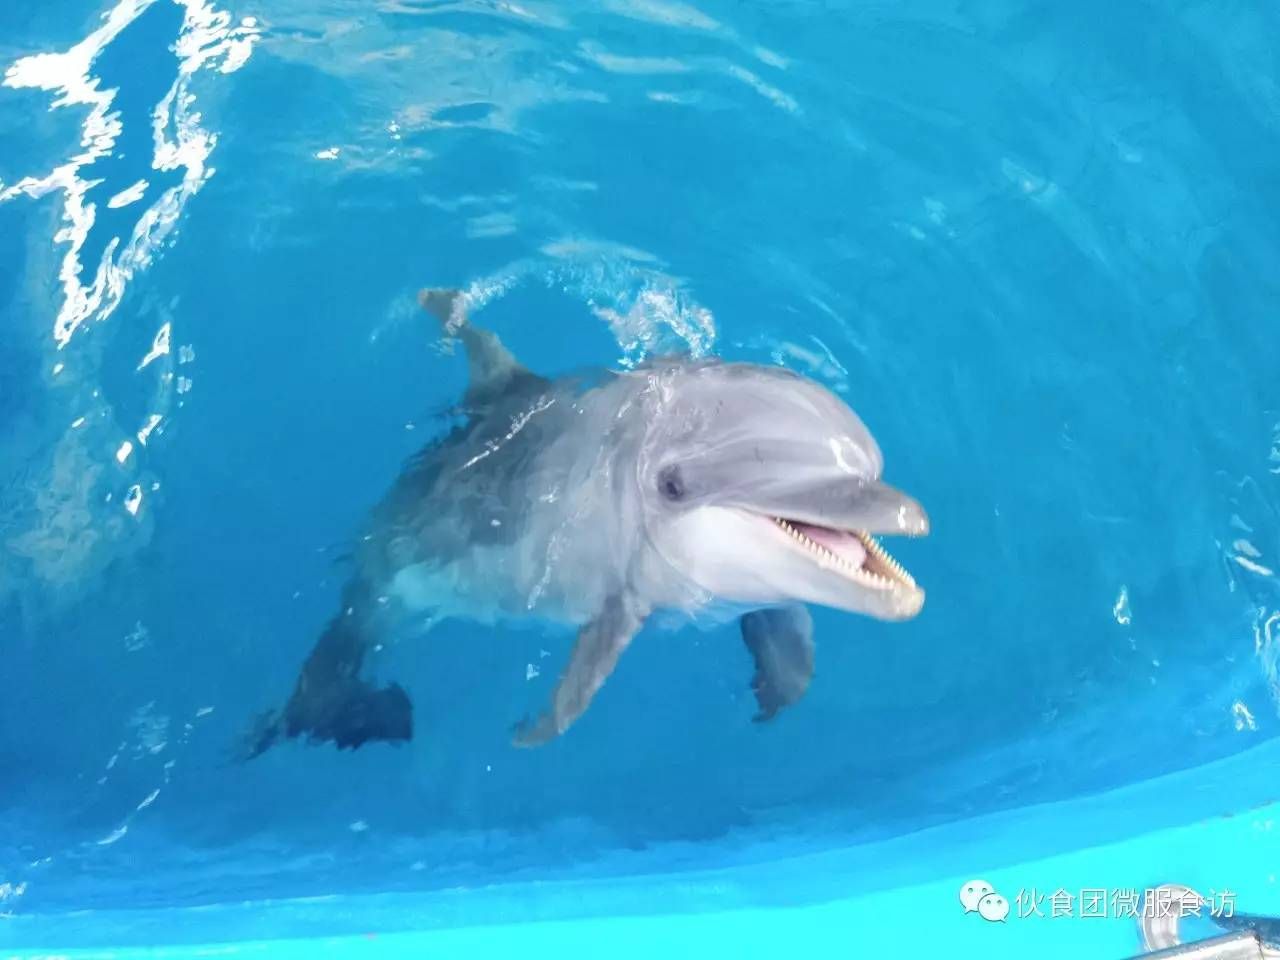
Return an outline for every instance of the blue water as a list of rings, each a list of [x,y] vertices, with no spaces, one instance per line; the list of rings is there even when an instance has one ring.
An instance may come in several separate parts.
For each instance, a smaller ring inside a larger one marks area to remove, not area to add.
[[[1280,733],[1280,382],[1275,330],[1280,299],[1280,14],[1259,3],[755,3],[608,0],[600,4],[319,0],[27,0],[0,7],[0,786],[0,908],[20,944],[24,918],[335,895],[437,891],[515,881],[615,877],[762,862],[779,853],[850,849],[1033,804],[1079,798],[1237,754]],[[413,744],[347,752],[291,746],[238,766],[229,749],[252,715],[281,701],[338,598],[341,554],[406,457],[441,431],[466,375],[413,304],[422,285],[466,285],[521,361],[547,375],[677,351],[786,365],[837,390],[871,426],[886,456],[886,476],[928,506],[934,532],[897,550],[930,595],[919,619],[893,625],[817,610],[818,672],[806,699],[770,725],[752,724],[751,665],[734,628],[641,636],[582,722],[544,750],[511,750],[509,726],[544,701],[571,637],[450,623],[382,652],[377,671],[411,690],[419,723]],[[786,904],[931,878],[940,866],[915,847],[896,864],[762,886],[761,898]],[[95,935],[91,914],[52,946],[157,940],[155,920]],[[299,921],[308,933],[355,932],[362,923],[336,908]],[[1089,842],[1075,831],[1039,830],[1036,855]],[[243,920],[225,936],[278,934]],[[406,910],[383,929],[425,922]],[[1004,844],[984,870],[1017,856]]]

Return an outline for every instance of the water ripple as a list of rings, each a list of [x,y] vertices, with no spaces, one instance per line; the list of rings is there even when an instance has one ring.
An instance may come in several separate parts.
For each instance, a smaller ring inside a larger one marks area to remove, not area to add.
[[[29,174],[8,185],[0,183],[0,203],[56,195],[61,197],[60,222],[51,239],[62,251],[58,274],[60,301],[54,310],[49,378],[60,389],[45,396],[47,420],[64,422],[51,445],[38,433],[17,431],[6,438],[5,454],[26,465],[25,478],[0,496],[0,528],[6,536],[6,557],[46,583],[69,585],[106,564],[120,551],[150,536],[144,500],[159,484],[139,462],[139,451],[168,416],[175,388],[182,393],[184,378],[175,378],[168,352],[170,321],[166,319],[139,371],[161,356],[167,360],[147,372],[154,380],[148,412],[133,427],[122,424],[102,388],[101,345],[68,352],[74,336],[89,324],[104,321],[117,310],[133,277],[148,267],[173,236],[184,207],[214,173],[209,163],[218,136],[203,124],[195,82],[199,73],[232,73],[245,65],[261,32],[253,17],[233,24],[231,15],[202,0],[121,0],[103,16],[101,26],[65,51],[40,53],[18,59],[4,72],[4,87],[48,92],[51,110],[85,108],[79,127],[79,150],[46,172]],[[100,74],[100,61],[108,50],[127,43],[121,36],[149,11],[176,7],[182,18],[172,45],[177,67],[161,98],[143,115],[127,100],[138,91],[111,86]],[[147,167],[129,166],[121,144],[139,123],[149,123]]]
[[[117,257],[121,236],[111,237],[89,281],[79,258],[96,220],[96,208],[86,195],[99,181],[80,172],[110,155],[123,130],[120,112],[113,109],[118,90],[102,88],[92,72],[94,62],[111,42],[157,0],[123,0],[107,13],[100,28],[65,52],[37,54],[20,59],[5,71],[4,85],[15,89],[30,88],[53,93],[52,109],[81,105],[90,108],[82,124],[81,146],[85,149],[43,176],[28,176],[6,189],[0,183],[0,203],[20,195],[37,198],[54,191],[62,191],[64,228],[55,233],[54,243],[68,245],[59,274],[65,298],[53,326],[54,341],[62,349],[85,320],[106,318],[119,304],[126,284],[137,270],[144,269],[172,230],[184,204],[212,173],[205,166],[217,137],[201,127],[189,81],[195,72],[208,64],[227,74],[246,63],[259,30],[251,17],[233,28],[230,15],[201,0],[173,0],[183,8],[183,23],[175,47],[180,61],[176,79],[153,113],[154,154],[151,168],[163,172],[182,170],[181,183],[164,191],[138,218],[125,245]],[[110,208],[122,207],[142,197],[147,182],[139,180],[107,201]]]

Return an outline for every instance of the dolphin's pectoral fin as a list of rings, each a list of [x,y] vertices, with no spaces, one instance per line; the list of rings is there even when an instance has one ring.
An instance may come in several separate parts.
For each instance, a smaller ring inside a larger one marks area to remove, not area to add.
[[[532,373],[519,363],[494,332],[471,325],[467,316],[463,292],[455,289],[426,289],[419,293],[419,304],[441,322],[443,334],[462,341],[467,354],[470,383],[464,403],[469,405],[478,404],[508,391],[514,386],[541,388],[550,382]]]
[[[740,625],[743,638],[753,657],[756,669],[751,685],[760,710],[753,719],[757,722],[770,720],[781,709],[798,701],[806,691],[814,671],[813,623],[808,609],[802,605],[756,610],[741,617]]]
[[[257,756],[282,739],[303,736],[313,742],[333,741],[339,749],[354,749],[369,741],[405,741],[412,738],[412,704],[403,688],[395,683],[379,689],[358,675],[371,642],[362,604],[352,596],[360,591],[349,589],[344,599],[344,610],[332,619],[303,666],[290,699],[283,709],[260,715],[247,734],[239,754],[246,760]]]
[[[564,732],[587,708],[593,697],[613,670],[619,658],[643,623],[644,613],[636,609],[629,598],[615,595],[609,599],[600,614],[579,631],[567,669],[558,682],[553,695],[551,708],[535,721],[525,721],[518,725],[512,742],[518,747],[532,747],[548,742]]]

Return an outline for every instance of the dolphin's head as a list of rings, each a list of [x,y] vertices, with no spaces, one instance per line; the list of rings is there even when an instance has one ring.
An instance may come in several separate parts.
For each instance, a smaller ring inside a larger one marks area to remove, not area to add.
[[[651,544],[678,573],[717,598],[735,603],[767,605],[792,601],[809,602],[889,620],[912,618],[921,609],[925,593],[874,537],[878,534],[919,536],[928,532],[928,518],[918,502],[880,481],[883,459],[874,438],[852,410],[822,385],[780,368],[730,362],[654,367],[638,473],[646,530]]]

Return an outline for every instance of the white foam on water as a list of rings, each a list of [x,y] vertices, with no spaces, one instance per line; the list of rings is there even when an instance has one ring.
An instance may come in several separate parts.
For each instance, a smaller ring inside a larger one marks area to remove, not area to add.
[[[118,236],[109,239],[98,265],[84,265],[79,258],[96,220],[96,205],[86,198],[96,179],[81,176],[82,169],[111,154],[123,130],[120,113],[113,109],[117,90],[102,89],[92,70],[95,59],[131,23],[158,0],[122,0],[104,16],[104,25],[65,52],[36,54],[19,59],[6,70],[3,86],[44,90],[54,94],[51,109],[73,106],[89,107],[81,128],[81,151],[42,176],[28,176],[0,191],[0,203],[22,195],[36,199],[54,191],[63,193],[63,227],[54,235],[54,243],[67,246],[58,275],[64,297],[53,326],[53,338],[62,349],[85,321],[108,317],[117,308],[128,280],[151,263],[154,254],[171,233],[183,206],[209,177],[207,162],[217,138],[202,127],[190,86],[191,75],[208,64],[228,73],[244,65],[259,34],[257,26],[231,25],[230,16],[204,0],[173,0],[184,9],[184,20],[174,48],[180,59],[177,77],[153,112],[154,170],[182,172],[182,182],[166,190],[140,214],[127,241]],[[139,198],[147,183],[141,180],[114,196],[107,206],[123,207]]]
[[[695,300],[683,282],[664,271],[661,261],[644,251],[607,242],[567,237],[542,247],[542,256],[520,260],[473,282],[464,292],[467,308],[475,312],[527,282],[536,282],[561,291],[580,302],[609,327],[622,352],[618,363],[630,369],[654,353],[674,351],[701,358],[713,349],[717,335],[713,313]]]
[[[30,173],[9,184],[0,183],[0,203],[60,196],[59,222],[51,238],[58,257],[49,346],[59,358],[50,364],[63,388],[45,399],[55,407],[42,422],[32,422],[25,434],[12,436],[4,454],[28,463],[31,482],[0,503],[0,529],[4,529],[9,558],[38,580],[58,586],[81,582],[148,533],[142,494],[144,464],[130,437],[143,444],[155,423],[129,427],[119,424],[110,401],[99,390],[101,346],[67,349],[86,324],[105,321],[116,311],[131,281],[172,241],[184,206],[214,172],[208,163],[218,138],[203,122],[194,82],[199,73],[232,73],[246,63],[261,32],[251,17],[238,23],[208,0],[120,0],[102,16],[101,25],[67,50],[23,56],[3,70],[3,88],[48,91],[53,111],[70,108],[81,112],[78,148],[49,170]],[[172,42],[178,65],[166,92],[150,111],[150,173],[135,167],[107,184],[97,162],[114,154],[128,118],[117,106],[118,91],[94,74],[96,61],[126,28],[156,4],[171,3],[181,10],[182,22]],[[155,379],[153,410],[167,413],[174,385],[168,362],[147,373]],[[169,354],[169,325],[167,321],[138,370]],[[96,230],[110,234],[99,238],[102,252],[94,263],[83,259]],[[109,192],[104,208],[120,212],[104,219],[91,191],[101,187]]]

